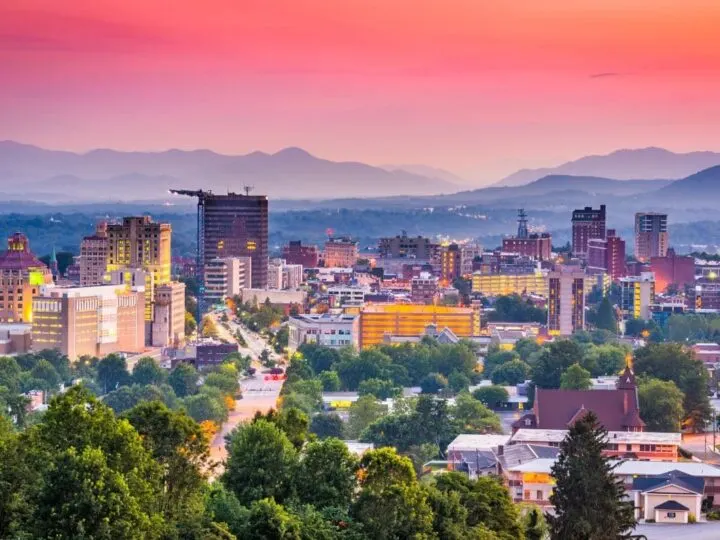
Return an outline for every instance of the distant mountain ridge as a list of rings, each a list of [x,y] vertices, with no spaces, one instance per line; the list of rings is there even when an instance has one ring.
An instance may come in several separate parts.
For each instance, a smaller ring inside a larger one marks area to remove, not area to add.
[[[704,169],[720,164],[720,152],[702,151],[686,153],[675,153],[661,148],[649,147],[640,149],[621,149],[605,155],[595,155],[587,156],[560,165],[556,167],[533,169],[522,169],[493,184],[494,187],[504,187],[525,185],[548,175],[593,176],[623,180],[645,178],[649,179],[670,178],[683,178]]]
[[[50,150],[11,141],[0,141],[0,191],[22,183],[29,192],[65,191],[70,199],[79,195],[103,195],[107,198],[136,198],[139,194],[150,199],[166,195],[168,187],[204,188],[222,192],[227,190],[241,192],[245,184],[254,186],[256,193],[275,198],[385,196],[409,194],[426,195],[453,192],[459,187],[445,180],[400,170],[391,171],[357,162],[336,162],[318,158],[299,148],[287,148],[273,154],[255,152],[245,155],[225,155],[206,150],[185,151],[176,149],[159,152],[123,152],[105,149],[98,149],[83,153]],[[96,193],[75,193],[73,189],[83,189],[83,182]],[[142,193],[129,193],[135,189],[141,189]],[[69,182],[63,186],[63,179]]]

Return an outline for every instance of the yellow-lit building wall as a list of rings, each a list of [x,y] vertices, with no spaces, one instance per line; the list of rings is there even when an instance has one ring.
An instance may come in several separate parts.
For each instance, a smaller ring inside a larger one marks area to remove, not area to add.
[[[402,336],[419,336],[424,334],[428,325],[434,324],[440,329],[449,328],[459,337],[469,337],[479,335],[480,331],[480,318],[478,312],[470,308],[460,308],[445,306],[432,306],[408,304],[392,304],[384,306],[372,306],[361,311],[359,329],[359,348],[364,348],[383,343],[385,335]]]
[[[487,296],[495,296],[516,294],[520,295],[524,293],[547,296],[548,292],[548,280],[547,276],[541,273],[515,275],[507,274],[474,274],[472,278],[472,290]]]

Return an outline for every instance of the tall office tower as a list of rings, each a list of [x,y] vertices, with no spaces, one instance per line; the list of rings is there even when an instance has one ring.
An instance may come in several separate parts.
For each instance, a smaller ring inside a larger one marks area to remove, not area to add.
[[[145,321],[152,321],[155,286],[171,282],[171,237],[172,231],[170,223],[154,223],[149,215],[140,217],[124,217],[121,223],[109,224],[107,228],[108,249],[107,272],[122,270],[140,269],[146,272],[145,295]]]
[[[667,253],[669,239],[667,227],[667,214],[657,213],[635,213],[635,246],[634,253],[636,258],[640,261],[644,262],[649,261],[653,257],[665,257]]]
[[[598,210],[588,207],[581,209],[574,210],[572,214],[572,252],[574,256],[584,260],[588,258],[588,243],[590,239],[598,238],[603,239],[606,237],[606,206],[602,204]]]
[[[268,198],[263,195],[254,196],[231,193],[224,195],[216,195],[208,192],[203,195],[204,206],[202,222],[204,250],[204,265],[217,258],[250,257],[252,262],[251,276],[252,288],[267,288],[268,273]]]
[[[625,253],[625,241],[617,235],[615,229],[608,229],[606,239],[595,238],[588,240],[587,270],[589,274],[597,274],[606,273],[614,280],[618,280],[626,275]]]
[[[442,246],[440,253],[440,263],[441,279],[449,283],[461,276],[461,269],[462,253],[459,245],[453,243],[447,246]]]
[[[584,311],[585,303],[584,284],[585,286],[585,272],[574,267],[565,267],[561,266],[556,270],[548,274],[548,330],[551,335],[570,335],[576,331],[585,329],[585,315]]]
[[[348,237],[330,237],[326,242],[324,248],[324,267],[352,267],[356,262],[358,258],[358,242]]]
[[[621,293],[621,307],[624,319],[638,319],[649,320],[651,316],[650,311],[650,305],[654,303],[655,293],[655,281],[653,272],[645,272],[638,276],[632,276],[620,279]]]
[[[287,262],[289,264],[297,264],[301,265],[305,268],[314,268],[318,267],[319,257],[318,247],[314,245],[302,245],[301,241],[297,241],[291,241],[283,247],[283,257]]]
[[[516,235],[503,238],[502,247],[502,251],[506,253],[514,253],[531,257],[541,260],[547,260],[551,258],[552,246],[552,241],[550,233],[532,234],[529,233],[527,222],[527,215],[523,209],[518,209],[518,229]]]
[[[130,290],[112,285],[90,287],[44,287],[32,301],[35,318],[33,322],[33,343],[36,350],[47,349],[55,349],[74,360],[83,355],[100,357],[115,352],[141,352],[145,346],[144,295],[142,288]]]
[[[79,260],[80,286],[93,286],[103,284],[103,279],[107,269],[109,254],[109,248],[107,232],[107,222],[104,221],[97,224],[96,231],[94,235],[84,237],[81,243]]]
[[[31,253],[27,237],[20,233],[15,233],[7,239],[8,250],[0,256],[0,322],[7,323],[29,323],[33,321],[32,299],[38,294],[40,286],[53,283],[53,279],[49,268]]]
[[[394,237],[386,237],[380,238],[378,245],[380,257],[387,258],[412,258],[426,260],[430,259],[431,255],[431,247],[432,243],[430,239],[421,236],[411,237],[407,235],[406,231],[402,231],[402,234]]]
[[[154,316],[152,327],[152,345],[157,347],[180,346],[185,342],[185,284],[178,282],[171,282],[156,287],[155,294]]]

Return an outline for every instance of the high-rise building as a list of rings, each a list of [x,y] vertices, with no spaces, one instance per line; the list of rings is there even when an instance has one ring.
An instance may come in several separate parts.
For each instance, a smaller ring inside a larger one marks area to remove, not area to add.
[[[655,302],[655,285],[654,274],[651,272],[645,272],[638,276],[631,276],[620,279],[621,293],[621,309],[625,320],[633,318],[647,320],[651,319],[651,313],[650,306]]]
[[[502,243],[502,251],[506,253],[513,253],[527,256],[540,260],[550,260],[552,253],[552,239],[549,233],[530,234],[528,229],[527,220],[527,215],[523,209],[518,209],[518,228],[517,235],[504,237]]]
[[[470,337],[479,335],[480,327],[480,319],[479,312],[472,308],[427,305],[405,304],[374,304],[363,307],[360,311],[358,331],[358,345],[361,350],[384,342],[386,336],[417,337],[424,335],[429,325],[434,325],[438,330],[449,328],[457,337]]]
[[[667,219],[667,214],[659,213],[645,213],[641,212],[635,214],[635,242],[634,253],[636,258],[640,261],[644,262],[648,261],[653,257],[666,257],[669,240],[668,236]]]
[[[205,299],[208,304],[220,304],[227,298],[232,298],[241,294],[243,289],[251,288],[252,278],[252,268],[253,262],[250,257],[228,257],[226,258],[218,258],[208,261],[204,269],[205,293]]]
[[[157,286],[155,292],[154,314],[152,328],[152,345],[158,347],[179,347],[185,342],[185,284],[178,282],[171,282]]]
[[[483,248],[481,245],[473,243],[469,243],[460,245],[461,255],[460,273],[464,276],[472,274],[474,261],[482,256],[483,252]]]
[[[301,265],[305,268],[314,268],[318,267],[319,261],[319,254],[317,246],[313,245],[302,245],[301,241],[290,241],[287,245],[283,247],[283,259],[285,259],[288,264],[294,264]]]
[[[26,236],[20,233],[15,233],[7,239],[8,250],[0,256],[0,322],[7,323],[33,322],[32,299],[38,294],[40,286],[53,283],[53,279],[49,268],[37,258],[29,249],[29,241]]]
[[[172,231],[170,223],[155,223],[149,215],[139,217],[126,217],[119,223],[107,224],[108,253],[107,264],[107,272],[121,270],[142,269],[145,273],[145,317],[148,322],[152,321],[155,286],[171,282],[171,237]]]
[[[556,270],[549,273],[548,291],[548,330],[551,335],[558,335],[567,336],[585,328],[585,295],[584,291],[585,283],[585,272],[574,267],[559,266]]]
[[[720,311],[720,281],[716,273],[711,273],[706,276],[698,278],[695,283],[695,303],[694,308],[697,310],[703,310]]]
[[[440,269],[441,279],[448,283],[452,283],[457,278],[461,276],[461,269],[462,255],[460,246],[454,243],[446,246],[442,246],[440,253]]]
[[[107,222],[102,221],[97,224],[96,231],[94,235],[84,237],[81,243],[79,260],[80,282],[80,286],[92,286],[104,284],[104,276],[106,272],[109,258],[109,248],[107,232]]]
[[[141,287],[134,290],[124,286],[106,285],[91,287],[44,287],[32,302],[35,315],[33,322],[33,346],[35,350],[54,349],[74,360],[83,355],[99,357],[116,352],[141,352],[145,346],[144,292]]]
[[[352,267],[356,262],[358,258],[358,242],[346,236],[342,237],[330,237],[326,242],[324,248],[324,266],[329,268],[334,267]]]
[[[303,281],[303,266],[299,264],[283,264],[283,278],[282,289],[295,289],[299,288]]]
[[[268,200],[266,196],[255,196],[230,193],[226,195],[217,195],[205,192],[202,199],[204,205],[202,226],[204,233],[204,265],[216,258],[241,257],[250,257],[252,264],[251,276],[252,288],[266,288],[268,267]]]
[[[581,259],[587,259],[588,253],[588,241],[595,238],[604,239],[606,236],[606,206],[602,205],[596,210],[591,207],[574,210],[572,214],[572,251],[573,255]]]
[[[615,229],[608,229],[606,238],[592,238],[588,242],[587,270],[589,274],[596,274],[607,273],[613,280],[617,280],[626,275],[625,252],[625,241],[617,235]]]
[[[687,285],[692,285],[695,281],[695,259],[691,256],[683,256],[677,255],[673,248],[668,248],[666,257],[651,257],[650,262],[650,270],[655,274],[655,284],[657,292],[664,292],[671,285],[676,285],[681,291]]]
[[[402,231],[402,235],[398,235],[394,237],[388,237],[380,238],[378,245],[380,257],[387,258],[412,258],[424,260],[429,260],[431,256],[431,249],[432,243],[430,239],[421,236],[411,237],[407,235],[406,231]]]

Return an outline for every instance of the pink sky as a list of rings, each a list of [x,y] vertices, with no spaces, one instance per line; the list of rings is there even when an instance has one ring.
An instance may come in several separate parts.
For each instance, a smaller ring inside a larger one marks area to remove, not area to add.
[[[420,163],[451,169],[477,184],[494,180],[519,168],[551,165],[591,153],[603,153],[625,147],[663,146],[672,150],[720,149],[720,1],[714,0],[522,0],[496,2],[481,0],[95,0],[12,0],[0,3],[0,139],[13,139],[50,148],[81,150],[102,147],[131,150],[208,148],[228,154],[299,146],[327,159],[388,163]]]

